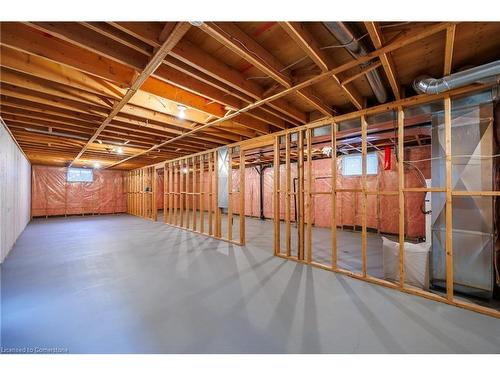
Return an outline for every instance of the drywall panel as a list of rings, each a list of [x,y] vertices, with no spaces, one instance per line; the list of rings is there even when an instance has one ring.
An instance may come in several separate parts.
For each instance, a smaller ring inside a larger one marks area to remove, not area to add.
[[[4,262],[3,261],[30,220],[31,172],[31,166],[29,162],[13,140],[3,123],[0,126],[0,247],[1,255],[0,262]]]

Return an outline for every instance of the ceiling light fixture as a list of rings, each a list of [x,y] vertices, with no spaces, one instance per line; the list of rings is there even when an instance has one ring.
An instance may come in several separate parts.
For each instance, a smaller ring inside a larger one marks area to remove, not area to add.
[[[178,115],[178,117],[182,119],[185,118],[185,113],[187,109],[187,107],[183,105],[179,105],[181,104],[177,105],[177,108],[179,112]]]
[[[184,174],[187,174],[188,172],[188,168],[184,167],[182,171],[183,171]]]
[[[116,151],[118,155],[119,154],[123,154],[123,149],[121,147],[117,147]]]
[[[101,166],[99,162],[95,162],[93,166],[94,166],[94,169],[99,169]]]

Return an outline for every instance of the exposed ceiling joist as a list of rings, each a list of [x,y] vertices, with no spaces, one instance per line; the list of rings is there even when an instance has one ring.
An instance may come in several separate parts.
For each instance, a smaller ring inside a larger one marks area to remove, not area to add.
[[[398,81],[394,63],[390,54],[391,53],[384,53],[380,55],[380,57],[384,71],[387,77],[395,98],[398,100],[401,98],[400,85]],[[365,22],[365,26],[368,32],[373,44],[376,49],[379,49],[383,47],[384,41],[383,36],[379,27],[375,22]]]
[[[448,27],[446,31],[445,55],[444,62],[444,66],[443,73],[445,76],[451,74],[452,69],[452,65],[454,45],[456,25],[454,24]]]
[[[71,163],[70,166],[76,162],[83,154],[89,146],[91,144],[96,140],[99,135],[111,121],[129,101],[136,92],[158,67],[173,47],[185,34],[190,29],[190,24],[182,22],[176,25],[172,32],[151,59],[141,73],[137,76],[125,95],[118,103],[116,103],[110,113]]]
[[[447,23],[440,23],[420,31],[409,33],[403,33],[392,42],[385,46],[355,60],[348,62],[328,71],[311,78],[301,83],[295,85],[266,98],[249,105],[239,111],[229,114],[222,118],[212,121],[175,138],[152,148],[150,151],[156,148],[175,141],[209,127],[216,125],[222,121],[230,119],[240,114],[263,105],[274,100],[285,96],[298,90],[308,87],[313,84],[348,70],[379,57],[381,55],[398,49],[446,29],[451,24]],[[142,152],[134,156],[126,158],[119,162],[113,164],[109,167],[115,166],[132,159],[132,158],[141,156]]]

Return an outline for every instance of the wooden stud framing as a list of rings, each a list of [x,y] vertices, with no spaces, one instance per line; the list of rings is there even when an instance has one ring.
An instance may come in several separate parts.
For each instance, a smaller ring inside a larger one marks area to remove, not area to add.
[[[205,225],[204,218],[205,220],[204,211],[204,204],[206,196],[205,186],[204,181],[204,171],[205,163],[204,165],[205,155],[201,155],[203,156],[200,156],[199,165],[200,172],[199,175],[200,195],[199,195],[200,227],[200,231],[201,233],[205,233]]]
[[[171,224],[177,226],[178,220],[178,208],[179,196],[178,192],[179,182],[177,163],[178,162],[172,162],[171,164],[172,168],[173,178],[172,184],[173,183],[172,189],[173,193],[173,211],[172,220]]]
[[[281,227],[280,218],[280,136],[275,137],[274,148],[274,180],[273,187],[274,191],[273,202],[274,224],[274,252],[276,255],[281,253],[280,244],[280,225]]]
[[[285,202],[289,201],[291,173],[289,165],[290,135],[294,132],[298,134],[297,151],[298,179],[298,211],[299,254],[297,260],[304,263],[304,229],[306,225],[304,218],[304,152],[304,133],[308,131],[307,142],[307,156],[311,155],[309,143],[313,140],[309,135],[314,128],[331,124],[332,163],[331,190],[325,194],[331,194],[332,204],[332,266],[330,267],[311,261],[312,266],[330,270],[362,280],[391,288],[397,288],[404,292],[500,318],[500,311],[455,299],[453,295],[453,262],[452,239],[452,197],[463,195],[500,196],[500,192],[495,191],[463,192],[452,190],[451,127],[451,100],[449,95],[455,94],[460,95],[471,91],[455,91],[434,98],[444,100],[446,173],[446,188],[405,188],[404,175],[404,111],[404,107],[426,103],[431,99],[427,97],[410,101],[405,99],[389,106],[385,110],[397,109],[398,133],[398,159],[401,161],[398,166],[398,191],[369,191],[366,184],[367,126],[365,115],[373,113],[381,113],[382,109],[356,112],[361,121],[362,155],[363,159],[362,174],[362,185],[360,189],[337,189],[336,184],[336,142],[337,130],[335,120],[354,118],[350,115],[324,119],[310,123],[298,128],[293,128],[255,140],[239,142],[229,147],[240,147],[240,172],[244,166],[243,145],[248,148],[254,145],[269,144],[270,139],[274,141],[275,179],[274,194],[279,194],[280,190],[276,159],[279,161],[279,137],[285,134],[286,166],[287,181]],[[446,192],[446,279],[447,293],[444,297],[406,285],[404,281],[404,201],[406,192],[427,192]],[[367,195],[375,195],[398,196],[400,208],[399,216],[400,270],[400,281],[398,285],[391,282],[366,275],[366,205]],[[362,239],[363,273],[358,274],[339,268],[337,264],[336,243],[336,195],[340,192],[349,192],[362,193]],[[214,191],[208,193],[210,198],[214,197],[217,203],[217,150],[205,152],[209,157],[209,174],[215,175],[215,179],[210,176],[209,190],[215,185]],[[143,191],[140,184],[144,182],[139,171],[131,171],[130,176],[137,175],[137,190],[134,189],[134,179],[129,181],[131,191]],[[242,203],[244,174],[240,174],[240,211],[243,212]],[[168,163],[178,163],[181,169],[186,156]],[[287,246],[287,255],[277,252],[278,256],[288,259],[296,259],[290,256]],[[307,194],[323,194],[326,192],[312,192],[308,184]],[[214,231],[220,235],[220,225]],[[275,228],[278,221],[275,214]],[[291,236],[286,233],[286,241]],[[486,86],[477,86],[480,90]],[[216,214],[221,211],[216,207]],[[182,179],[182,169],[179,177]],[[245,242],[240,237],[240,243]],[[275,249],[280,249],[275,244]],[[208,200],[212,205],[212,199]],[[214,166],[212,170],[212,159]]]
[[[305,211],[307,212],[307,231],[306,242],[307,256],[306,260],[308,264],[312,262],[312,232],[313,210],[312,212],[313,205],[313,201],[314,197],[312,189],[313,184],[312,161],[312,139],[313,129],[307,129],[306,132],[307,158],[307,203],[305,207]]]
[[[298,133],[298,159],[297,163],[298,171],[298,186],[297,190],[298,200],[298,211],[299,211],[297,215],[298,219],[298,260],[304,260],[304,131],[300,130]]]
[[[215,219],[215,237],[220,238],[221,238],[221,210],[219,206],[218,199],[218,176],[218,162],[219,164],[218,156],[218,152],[214,150],[214,197]]]
[[[405,252],[404,248],[405,234],[405,199],[404,190],[405,186],[404,167],[404,112],[402,108],[399,108],[397,112],[398,136],[398,147],[397,151],[398,155],[398,186],[399,208],[399,272],[400,288],[404,288],[405,278]]]
[[[190,202],[192,195],[189,191],[190,187],[190,176],[191,172],[190,167],[190,158],[186,158],[186,164],[185,185],[185,206],[186,212],[185,214],[186,218],[185,227],[188,228],[190,227],[190,221],[191,215],[190,206]]]
[[[165,224],[170,223],[170,210],[171,206],[170,202],[171,190],[170,183],[171,185],[170,167],[170,163],[166,163],[164,169],[163,174],[164,172],[164,210],[163,214],[164,216],[164,222]]]
[[[183,162],[179,164],[179,195],[180,199],[179,204],[179,218],[180,222],[179,223],[180,227],[184,227],[184,211],[185,197],[184,176],[185,167],[184,160]]]
[[[449,96],[444,99],[444,127],[445,147],[446,183],[446,203],[445,207],[446,211],[446,217],[445,221],[446,233],[445,249],[446,253],[446,289],[447,299],[451,301],[454,295],[453,287],[454,283],[453,264],[453,247],[452,236],[453,232],[452,221],[452,164],[451,133],[451,100]]]
[[[214,174],[213,167],[213,159],[214,153],[209,153],[208,156],[208,180],[209,178],[208,187],[208,195],[209,199],[208,204],[208,233],[211,237],[213,233],[213,200],[214,196],[213,191],[213,178]]]
[[[232,171],[232,148],[228,146],[228,165],[227,180],[228,202],[227,225],[227,238],[232,242],[233,232],[233,194]]]
[[[173,203],[175,199],[174,180],[174,168],[173,163],[169,163],[169,206],[168,219],[168,223],[171,224],[173,223]]]
[[[332,123],[331,128],[331,145],[332,149],[331,164],[331,239],[332,243],[331,254],[332,269],[335,270],[337,269],[337,224],[336,222],[337,204],[337,150],[336,142],[337,124],[336,123]]]
[[[240,147],[239,152],[239,187],[240,185],[239,192],[239,228],[240,244],[244,246],[246,241],[245,238],[245,154],[244,150]]]
[[[367,124],[366,119],[363,115],[361,118],[362,146],[362,193],[361,199],[362,211],[362,273],[365,278],[367,275],[367,193],[366,195],[367,187]]]
[[[196,158],[197,157],[193,156],[192,161],[193,168],[192,187],[192,230],[195,231],[197,230],[197,205],[196,203],[199,197],[199,192],[197,188],[196,167]]]
[[[291,171],[290,154],[291,150],[290,139],[291,135],[287,133],[283,136],[285,136],[285,179],[285,227],[286,256],[291,256],[291,225],[290,221],[291,211]]]
[[[156,204],[157,200],[157,173],[155,167],[152,167],[151,169],[153,177],[152,180],[152,197],[151,201],[152,217],[153,221],[157,221],[157,208]],[[164,178],[165,180],[165,175]]]

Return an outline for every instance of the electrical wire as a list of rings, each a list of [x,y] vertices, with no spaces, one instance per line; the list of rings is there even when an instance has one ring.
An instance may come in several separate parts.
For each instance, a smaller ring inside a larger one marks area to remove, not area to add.
[[[493,159],[499,157],[500,157],[500,154],[495,154],[493,155],[484,155],[486,156],[480,155],[451,155],[451,158],[464,158],[466,157],[478,159]],[[410,162],[422,162],[436,160],[441,160],[446,158],[444,156],[440,156],[438,157],[427,158],[425,159],[413,160]]]
[[[357,38],[353,38],[349,43],[342,44],[329,45],[318,48],[321,50],[340,48],[344,48],[348,46],[354,42],[358,42],[363,39],[367,37],[370,33],[366,33],[361,36]],[[293,62],[287,66],[281,69],[280,72],[283,72],[294,66],[304,60],[308,58],[307,55]],[[380,29],[382,29],[399,26],[410,23],[409,21],[405,22],[401,22],[394,24],[380,26]],[[236,38],[226,33],[232,39],[236,41],[240,44],[249,52],[260,58],[257,54],[252,51]],[[266,76],[254,76],[245,78],[248,80],[259,79],[269,79],[272,77]],[[223,29],[218,28],[223,32]]]

